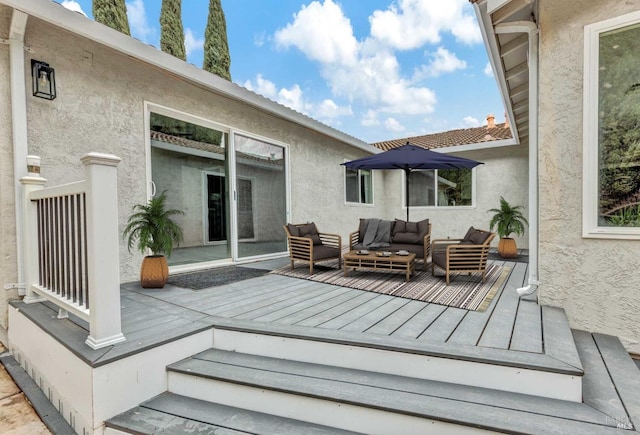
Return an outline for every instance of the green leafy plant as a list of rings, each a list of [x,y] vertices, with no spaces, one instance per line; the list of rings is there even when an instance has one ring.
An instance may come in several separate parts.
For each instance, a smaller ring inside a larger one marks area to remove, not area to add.
[[[513,232],[517,235],[522,235],[525,231],[525,225],[529,225],[521,210],[523,206],[511,206],[501,195],[500,200],[500,209],[494,208],[487,211],[494,213],[494,214],[490,222],[490,230],[493,231],[494,227],[497,227],[497,232],[500,238],[508,238]]]
[[[130,252],[134,244],[143,255],[148,248],[155,254],[163,254],[169,257],[174,246],[179,244],[183,239],[183,232],[181,228],[172,218],[177,215],[184,215],[183,211],[175,209],[166,210],[166,190],[160,196],[150,199],[147,204],[138,204],[133,207],[134,213],[129,217],[127,225],[123,232],[123,236],[127,238],[128,248]]]

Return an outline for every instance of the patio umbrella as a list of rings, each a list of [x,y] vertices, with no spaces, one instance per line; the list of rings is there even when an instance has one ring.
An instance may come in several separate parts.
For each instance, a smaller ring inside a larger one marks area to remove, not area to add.
[[[469,169],[484,163],[473,160],[436,152],[410,144],[408,141],[407,144],[381,153],[348,162],[341,164],[352,170],[365,169],[400,169],[404,170],[406,175],[405,182],[405,189],[407,204],[407,221],[409,221],[409,179],[411,171],[421,169]]]

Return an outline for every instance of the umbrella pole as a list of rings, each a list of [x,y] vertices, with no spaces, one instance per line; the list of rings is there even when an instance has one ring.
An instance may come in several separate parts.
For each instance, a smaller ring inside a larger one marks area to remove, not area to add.
[[[410,173],[411,173],[410,169],[406,169],[405,186],[406,202],[407,209],[406,213],[407,215],[406,220],[408,223],[409,219],[409,201],[410,203],[409,196],[409,181]]]

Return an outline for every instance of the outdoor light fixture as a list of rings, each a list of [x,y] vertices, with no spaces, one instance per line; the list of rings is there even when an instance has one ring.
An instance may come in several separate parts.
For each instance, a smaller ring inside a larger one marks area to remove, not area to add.
[[[31,59],[33,87],[33,96],[34,96],[50,100],[56,99],[55,73],[54,69],[44,62]]]

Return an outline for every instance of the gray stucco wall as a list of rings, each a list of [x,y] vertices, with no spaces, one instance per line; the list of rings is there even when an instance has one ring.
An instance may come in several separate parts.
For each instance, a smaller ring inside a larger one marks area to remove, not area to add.
[[[526,144],[457,153],[458,156],[484,162],[476,168],[475,203],[473,207],[410,207],[410,221],[429,218],[432,225],[432,238],[461,238],[470,226],[481,229],[489,230],[489,222],[492,214],[487,211],[491,208],[499,208],[499,199],[501,195],[513,205],[523,205],[523,214],[528,217],[528,151]],[[403,194],[402,171],[390,171],[387,175],[390,179],[388,183],[386,200],[390,207],[386,210],[388,218],[406,219],[406,210],[402,209]],[[521,237],[514,237],[519,248],[528,248],[528,232]],[[492,245],[497,247],[498,241],[497,235]]]
[[[566,310],[573,328],[595,331],[619,336],[629,351],[640,353],[640,300],[638,266],[640,255],[640,243],[636,241],[589,239],[582,237],[582,176],[597,177],[597,174],[584,174],[582,169],[584,26],[638,10],[638,1],[565,0],[540,0],[540,99],[539,114],[540,136],[540,303],[561,306]]]
[[[7,329],[7,313],[6,308],[7,300],[17,297],[17,290],[5,291],[3,286],[8,283],[16,283],[18,279],[17,274],[15,212],[15,204],[13,174],[13,155],[10,92],[9,55],[9,45],[0,44],[0,127],[0,178],[0,328]],[[9,35],[10,9],[5,6],[0,6],[0,38],[7,39]]]

